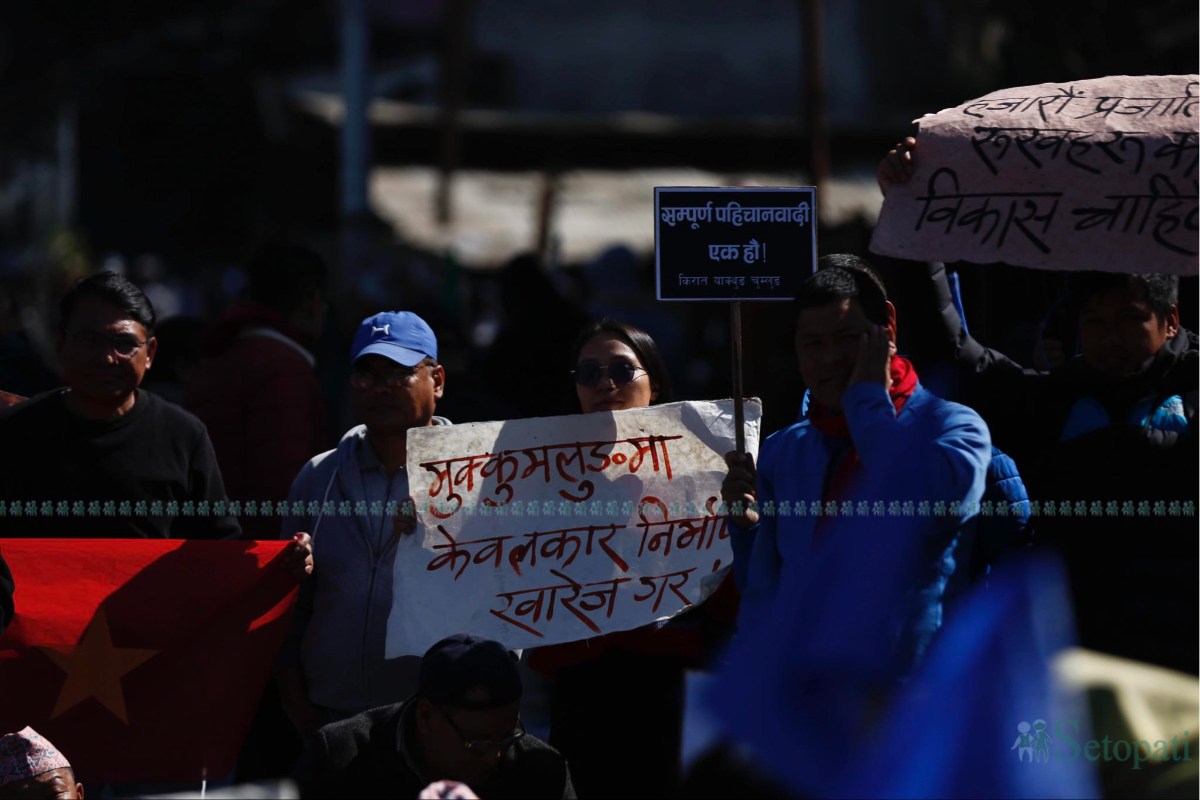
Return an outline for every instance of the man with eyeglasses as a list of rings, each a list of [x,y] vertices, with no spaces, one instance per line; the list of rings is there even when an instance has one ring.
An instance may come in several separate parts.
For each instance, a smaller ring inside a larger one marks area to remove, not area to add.
[[[349,430],[334,449],[316,456],[298,473],[287,499],[291,515],[283,518],[282,538],[292,538],[301,531],[311,534],[314,550],[314,573],[302,582],[291,635],[283,648],[279,677],[284,708],[301,734],[310,734],[318,726],[406,698],[416,686],[419,657],[384,659],[386,625],[392,602],[393,567],[399,536],[415,531],[406,466],[406,435],[410,428],[451,424],[434,413],[445,386],[445,371],[437,362],[437,339],[427,323],[413,312],[383,312],[363,320],[352,343],[350,387],[360,425]]]
[[[122,276],[106,271],[78,281],[61,299],[57,349],[63,386],[0,412],[0,500],[8,506],[0,521],[0,537],[235,538],[241,531],[231,516],[200,513],[199,504],[213,505],[227,497],[206,428],[193,415],[139,387],[157,352],[154,309],[141,290]]]
[[[434,644],[423,657],[415,694],[404,702],[370,710],[321,728],[309,739],[296,773],[301,797],[369,797],[385,795],[413,799],[432,782],[462,783],[487,800],[510,798],[575,798],[566,761],[556,750],[524,730],[518,714],[523,687],[514,656],[498,642],[466,634],[455,634]]]

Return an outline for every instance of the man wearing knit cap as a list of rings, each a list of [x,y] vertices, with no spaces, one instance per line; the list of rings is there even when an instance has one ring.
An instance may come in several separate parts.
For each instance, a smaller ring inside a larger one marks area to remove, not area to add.
[[[47,740],[29,726],[18,732],[0,736],[0,797],[4,800],[38,800],[42,798],[49,800],[84,800],[84,786],[76,781],[72,768],[64,756]]]
[[[518,711],[522,688],[515,658],[498,642],[460,633],[435,643],[423,656],[416,695],[400,704],[377,708],[323,727],[309,740],[296,775],[302,797],[359,797],[385,794],[398,798],[416,798],[423,788],[435,781],[460,781],[488,800],[508,798],[545,798],[555,800],[575,797],[565,760],[556,750],[523,730]]]

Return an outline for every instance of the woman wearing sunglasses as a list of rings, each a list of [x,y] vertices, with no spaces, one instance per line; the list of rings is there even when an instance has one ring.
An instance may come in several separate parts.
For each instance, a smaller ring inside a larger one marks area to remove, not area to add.
[[[727,587],[697,609],[664,625],[656,624],[581,641],[532,650],[528,664],[551,678],[551,743],[566,757],[580,798],[623,796],[630,794],[632,776],[637,776],[638,795],[669,796],[678,788],[684,670],[703,662],[705,647],[717,626],[730,626],[737,612]],[[573,375],[580,408],[585,413],[639,408],[672,401],[671,384],[660,352],[651,335],[628,323],[605,319],[586,326],[576,342]]]
[[[661,355],[655,342],[648,334],[633,325],[605,318],[586,326],[575,344],[576,362],[572,372],[581,409],[585,413],[647,407],[655,403],[671,402],[671,386]]]

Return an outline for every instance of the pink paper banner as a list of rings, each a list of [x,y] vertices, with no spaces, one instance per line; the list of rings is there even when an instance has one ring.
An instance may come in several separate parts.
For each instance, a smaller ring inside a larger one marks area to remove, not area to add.
[[[1199,75],[1116,77],[1057,84],[1051,83],[1002,90],[915,121],[919,126],[916,172],[908,183],[891,188],[886,199],[870,246],[873,252],[908,259],[1002,263],[1045,269],[1196,274],[1198,270],[1197,180]]]

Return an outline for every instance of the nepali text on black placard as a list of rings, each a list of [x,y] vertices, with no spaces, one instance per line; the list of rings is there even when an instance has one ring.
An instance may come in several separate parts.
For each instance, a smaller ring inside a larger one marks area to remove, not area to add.
[[[785,300],[793,298],[800,282],[812,272],[816,256],[816,195],[813,187],[655,187],[655,200],[657,299],[662,300]]]

